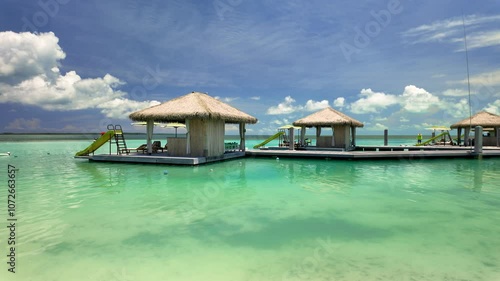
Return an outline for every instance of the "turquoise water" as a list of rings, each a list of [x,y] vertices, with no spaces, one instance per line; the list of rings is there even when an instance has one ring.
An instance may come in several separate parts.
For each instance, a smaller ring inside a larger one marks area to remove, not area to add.
[[[240,280],[500,280],[500,185],[500,159],[471,160],[467,159],[352,161],[247,158],[196,167],[101,163],[93,163],[72,158],[74,153],[89,144],[88,140],[42,141],[0,142],[0,152],[11,151],[13,156],[0,158],[0,164],[4,167],[0,173],[0,247],[1,251],[0,280]],[[7,271],[7,191],[7,167],[10,163],[20,169],[16,179],[17,242],[16,247],[17,267],[15,276]],[[129,146],[139,145],[143,140],[133,140]],[[405,137],[396,142],[405,143]]]

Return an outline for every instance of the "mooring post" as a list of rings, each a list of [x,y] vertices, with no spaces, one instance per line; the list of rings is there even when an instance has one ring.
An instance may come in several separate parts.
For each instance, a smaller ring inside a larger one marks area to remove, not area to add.
[[[388,129],[385,129],[384,132],[384,146],[388,146]]]
[[[475,135],[474,146],[474,153],[476,154],[480,154],[482,153],[483,143],[483,128],[480,126],[476,126],[475,128],[474,137]]]

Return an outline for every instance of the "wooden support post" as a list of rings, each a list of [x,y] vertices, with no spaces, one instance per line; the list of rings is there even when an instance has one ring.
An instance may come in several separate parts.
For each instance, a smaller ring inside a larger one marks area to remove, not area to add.
[[[470,141],[469,143],[470,129],[469,127],[465,127],[464,140],[464,146],[471,146],[472,144]]]
[[[495,134],[496,132],[497,147],[500,147],[500,127],[497,127],[496,130]]]
[[[294,150],[294,129],[293,125],[290,129],[289,127],[289,150]]]
[[[388,146],[388,129],[385,129],[384,132],[384,146]]]
[[[480,126],[476,126],[475,129],[475,134],[474,153],[476,154],[480,154],[482,153],[483,143],[483,128]]]
[[[152,153],[152,140],[154,124],[154,120],[150,119],[149,121],[148,119],[146,126],[147,124],[147,150],[149,155],[153,154]]]
[[[240,140],[240,151],[244,151],[246,150],[245,145],[245,123],[241,123],[239,124]]]
[[[306,128],[305,126],[301,126],[301,127],[300,131],[301,129],[300,142],[301,146],[305,146],[305,142]]]
[[[352,143],[351,143],[354,148],[356,145],[356,140],[355,142],[356,136],[356,128],[357,127],[353,126],[351,128],[352,139]]]
[[[190,124],[189,119],[186,119],[185,122],[187,132],[186,135],[186,156],[190,156],[191,151],[191,147],[190,144],[191,144],[190,140],[191,136],[190,129]]]

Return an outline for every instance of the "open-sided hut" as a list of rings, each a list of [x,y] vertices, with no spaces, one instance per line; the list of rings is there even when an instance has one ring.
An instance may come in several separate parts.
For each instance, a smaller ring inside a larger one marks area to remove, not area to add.
[[[349,149],[355,145],[356,129],[358,127],[364,127],[363,123],[348,116],[341,112],[329,107],[293,122],[293,125],[302,127],[301,134],[301,143],[304,143],[305,133],[305,127],[316,127],[316,147],[331,147]],[[332,128],[333,136],[321,136],[321,128],[324,127]]]
[[[451,126],[452,129],[458,129],[458,141],[460,144],[461,140],[462,130],[464,130],[464,140],[466,145],[468,144],[467,141],[469,140],[470,130],[477,126],[481,126],[486,133],[483,137],[483,145],[488,146],[500,146],[500,116],[486,111],[482,111],[469,118],[467,118],[452,125]]]
[[[213,158],[222,157],[225,151],[224,141],[225,131],[225,124],[239,124],[240,140],[240,150],[245,151],[245,124],[255,124],[257,119],[227,104],[204,93],[195,92],[179,97],[158,105],[135,112],[128,116],[134,121],[147,121],[148,143],[148,152],[152,153],[151,144],[153,126],[154,122],[174,122],[185,123],[187,132],[186,137],[173,138],[169,138],[168,143],[168,152],[170,156],[191,157],[206,157]]]

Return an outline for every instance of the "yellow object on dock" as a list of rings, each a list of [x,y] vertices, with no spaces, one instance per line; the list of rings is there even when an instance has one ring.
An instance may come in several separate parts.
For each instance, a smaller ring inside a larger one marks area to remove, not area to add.
[[[75,156],[86,156],[95,151],[108,141],[115,135],[115,131],[114,130],[110,130],[103,134],[90,145],[85,149],[75,154]]]

